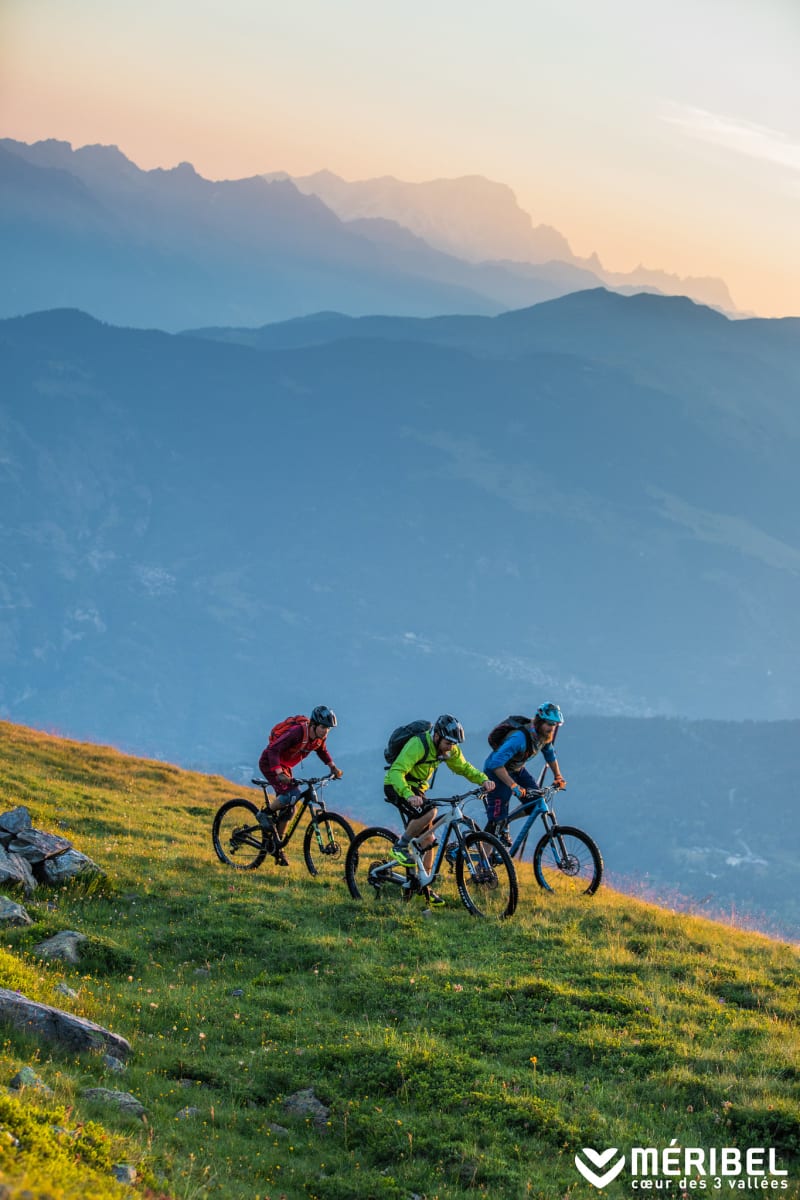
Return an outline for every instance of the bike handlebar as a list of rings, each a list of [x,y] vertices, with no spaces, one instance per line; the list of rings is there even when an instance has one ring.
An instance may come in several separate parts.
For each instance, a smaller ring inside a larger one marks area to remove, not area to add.
[[[292,785],[296,787],[305,787],[314,786],[318,784],[324,784],[330,781],[336,780],[338,777],[331,773],[322,777],[305,779],[295,778],[292,779]],[[267,779],[253,779],[253,783],[263,787],[268,786],[272,786]]]
[[[483,785],[459,795],[438,798],[430,797],[427,802],[434,805],[447,803],[454,807],[457,804],[477,796],[486,796],[487,794]]]

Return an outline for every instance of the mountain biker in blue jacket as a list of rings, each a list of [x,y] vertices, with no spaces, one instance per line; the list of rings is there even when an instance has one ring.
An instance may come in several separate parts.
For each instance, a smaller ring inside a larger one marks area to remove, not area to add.
[[[540,752],[552,772],[554,784],[561,790],[566,786],[557,761],[553,744],[555,732],[564,720],[560,707],[548,701],[540,706],[529,724],[522,728],[514,729],[487,758],[484,764],[485,773],[496,785],[494,791],[484,800],[487,816],[486,830],[494,833],[498,824],[502,826],[507,816],[511,797],[523,799],[529,789],[537,790],[537,782],[526,768],[526,762]],[[507,830],[503,829],[501,839],[510,845],[510,839]]]

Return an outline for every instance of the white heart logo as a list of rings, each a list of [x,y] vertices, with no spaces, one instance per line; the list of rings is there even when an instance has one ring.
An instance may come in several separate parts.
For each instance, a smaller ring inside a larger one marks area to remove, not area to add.
[[[586,1180],[597,1188],[602,1188],[615,1179],[624,1168],[625,1160],[623,1155],[605,1174],[598,1174],[594,1171],[576,1154],[574,1159],[576,1167]],[[613,1147],[602,1152],[598,1152],[590,1148],[583,1147],[583,1154],[598,1168],[603,1168],[617,1152],[617,1148]]]

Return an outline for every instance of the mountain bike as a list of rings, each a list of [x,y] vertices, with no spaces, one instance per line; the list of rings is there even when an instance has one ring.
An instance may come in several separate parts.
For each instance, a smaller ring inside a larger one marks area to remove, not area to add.
[[[429,800],[438,807],[447,807],[447,811],[438,816],[429,830],[409,842],[410,851],[415,861],[415,868],[403,867],[390,857],[390,851],[398,839],[397,833],[382,827],[369,827],[356,836],[349,847],[345,862],[345,876],[351,896],[357,900],[372,894],[377,901],[389,903],[393,901],[405,902],[434,884],[444,864],[455,874],[460,899],[471,915],[503,919],[514,914],[518,898],[518,888],[515,870],[509,853],[495,836],[479,829],[474,821],[464,814],[462,806],[473,797],[485,794],[481,787],[460,795]],[[430,871],[425,870],[419,843],[429,837],[432,830],[438,831],[435,856]]]
[[[599,849],[593,839],[579,828],[559,824],[551,799],[558,789],[552,785],[538,790],[529,789],[521,805],[509,813],[504,822],[495,822],[494,829],[500,833],[507,831],[509,824],[522,818],[526,819],[516,838],[508,848],[511,857],[522,859],[529,833],[536,819],[541,816],[546,831],[537,844],[533,853],[533,869],[538,886],[550,892],[565,895],[593,895],[599,887],[603,872],[603,862]]]
[[[240,870],[253,870],[262,864],[268,853],[276,857],[290,841],[307,810],[311,816],[303,840],[303,855],[307,869],[312,876],[324,875],[329,878],[341,870],[344,855],[354,836],[353,829],[344,817],[326,810],[325,803],[317,793],[335,777],[330,774],[324,777],[294,781],[297,786],[304,789],[296,803],[295,809],[282,838],[278,833],[275,823],[281,812],[270,812],[268,802],[269,785],[266,780],[252,779],[252,783],[262,788],[265,802],[261,808],[246,798],[231,799],[223,804],[215,815],[212,827],[212,842],[216,853],[221,862]]]

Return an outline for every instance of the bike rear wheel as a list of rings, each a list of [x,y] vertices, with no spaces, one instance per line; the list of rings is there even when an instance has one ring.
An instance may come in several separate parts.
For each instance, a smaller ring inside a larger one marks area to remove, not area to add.
[[[534,850],[533,867],[536,880],[540,887],[552,893],[568,896],[593,895],[601,883],[603,871],[603,862],[599,849],[591,837],[579,829],[567,826],[555,826],[542,837]]]
[[[221,862],[240,870],[251,870],[257,868],[264,860],[272,843],[272,833],[259,822],[259,810],[256,805],[244,799],[233,799],[223,804],[215,815],[212,827],[212,842],[216,853]]]
[[[344,818],[332,812],[323,812],[312,816],[305,832],[303,847],[304,860],[309,873],[315,877],[332,878],[342,875],[347,851],[354,837],[353,829]]]
[[[455,864],[457,886],[461,900],[471,915],[499,919],[507,918],[513,915],[518,901],[518,884],[512,860],[503,844],[495,837],[482,831],[466,834]]]
[[[384,904],[402,904],[410,898],[413,889],[408,884],[412,872],[393,861],[389,855],[399,836],[386,828],[370,827],[358,834],[351,843],[345,860],[345,878],[351,895],[355,900],[372,898]]]

